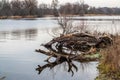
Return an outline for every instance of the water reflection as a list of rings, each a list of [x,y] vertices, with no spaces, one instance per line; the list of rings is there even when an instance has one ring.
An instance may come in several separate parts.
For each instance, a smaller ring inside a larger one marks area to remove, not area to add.
[[[67,64],[66,68],[68,65],[68,69],[67,72],[71,72],[73,77],[74,73],[73,67],[76,71],[77,72],[78,71],[78,67],[73,63],[71,59],[68,60],[64,57],[59,57],[61,58],[57,59],[53,62],[49,62],[46,64],[42,66],[38,65],[38,68],[35,69],[39,72],[37,73],[40,74],[44,69],[48,68],[52,69],[56,66],[66,62]]]
[[[0,80],[5,80],[6,77],[4,76],[2,77],[0,77]]]
[[[26,29],[24,30],[20,30],[6,31],[1,31],[0,34],[0,41],[3,40],[20,40],[21,39],[32,40],[36,39],[38,31],[37,29]]]
[[[67,80],[94,80],[97,75],[98,75],[97,71],[98,70],[94,68],[97,67],[97,62],[83,63],[74,62],[75,66],[77,66],[78,70],[77,68],[77,72],[75,68],[72,68],[73,72],[74,70],[74,74],[73,77],[71,72],[68,72],[69,67],[68,66],[67,62],[64,62],[64,63],[57,65],[53,68],[49,67],[45,67],[47,68],[43,69],[42,74],[41,72],[39,76],[42,77],[39,79],[42,79],[44,77],[45,80],[62,80],[60,79]],[[37,70],[40,69],[39,66],[36,68]],[[47,65],[46,63],[44,66]]]
[[[71,77],[72,72],[68,73],[69,66],[67,62],[62,63],[49,70],[50,67],[46,67],[39,76],[35,70],[37,64],[44,65],[40,67],[42,67],[49,64],[42,61],[47,57],[47,56],[34,52],[34,49],[39,47],[40,44],[48,42],[52,37],[47,33],[47,29],[49,30],[51,30],[51,32],[58,31],[55,29],[54,31],[52,30],[51,29],[56,26],[59,26],[55,23],[58,23],[54,20],[55,21],[51,20],[39,19],[38,20],[30,21],[32,20],[27,21],[23,20],[1,20],[0,23],[0,64],[0,71],[2,71],[2,73],[6,75],[7,73],[7,77],[5,78],[4,79],[4,75],[0,76],[1,79],[10,80],[62,80],[60,79],[67,80],[94,80],[94,79],[97,75],[98,72],[96,68],[98,62],[92,62],[88,64],[86,64],[80,65],[83,63],[73,62],[77,67],[78,69],[77,73],[74,67],[72,67],[72,70],[74,71],[74,75],[75,76]],[[113,21],[115,22],[107,21],[86,21],[86,25],[88,25],[92,30],[93,28],[91,27],[98,27],[94,29],[96,29],[100,31],[106,31],[108,30],[113,31],[117,31],[115,30],[110,30],[116,26],[118,31],[120,30],[119,25],[120,25],[120,21]],[[43,31],[44,28],[48,28],[45,30]],[[78,21],[74,22],[77,23],[77,22]],[[22,68],[19,67],[23,66],[22,67]],[[33,41],[28,41],[31,40]]]

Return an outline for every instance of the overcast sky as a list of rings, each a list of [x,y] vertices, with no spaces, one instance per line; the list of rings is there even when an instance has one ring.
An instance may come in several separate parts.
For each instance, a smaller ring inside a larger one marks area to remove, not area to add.
[[[120,0],[84,0],[86,4],[89,4],[90,6],[103,7],[120,7]],[[80,0],[59,0],[60,5],[61,4],[67,2],[72,2],[70,3],[75,2],[80,2]],[[41,3],[51,3],[52,0],[38,0],[40,4]]]

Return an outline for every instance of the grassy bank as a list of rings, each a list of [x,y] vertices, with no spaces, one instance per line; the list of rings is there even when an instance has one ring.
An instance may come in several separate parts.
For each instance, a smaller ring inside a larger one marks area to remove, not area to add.
[[[113,41],[113,45],[104,50],[101,51],[102,56],[102,60],[101,58],[100,63],[98,67],[99,71],[99,76],[95,79],[98,80],[120,80],[120,36],[116,36]]]

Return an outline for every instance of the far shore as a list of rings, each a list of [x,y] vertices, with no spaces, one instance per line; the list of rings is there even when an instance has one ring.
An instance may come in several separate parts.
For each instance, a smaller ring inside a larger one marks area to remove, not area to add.
[[[22,19],[27,19],[30,20],[28,19],[33,20],[37,18],[41,18],[42,17],[32,15],[28,15],[26,16],[0,16],[0,19],[19,19],[17,20]],[[84,16],[116,16],[120,16],[120,15],[112,15],[98,14],[85,14]],[[74,17],[83,17],[83,16],[77,15],[63,15],[61,16]],[[46,15],[42,16],[43,18],[46,17],[56,17],[53,15]]]
[[[29,16],[0,16],[0,19],[20,19],[25,18],[32,19],[39,18],[37,16],[33,16],[27,15]]]

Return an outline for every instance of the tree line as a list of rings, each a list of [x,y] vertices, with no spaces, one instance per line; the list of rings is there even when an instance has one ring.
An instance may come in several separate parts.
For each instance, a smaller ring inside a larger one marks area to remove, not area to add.
[[[54,1],[50,4],[46,4],[42,3],[43,4],[38,4],[38,1],[36,0],[13,0],[9,2],[4,2],[0,1],[0,16],[25,16],[30,15],[40,17],[47,15],[50,15],[59,16],[59,14],[74,15],[92,14],[103,14],[110,15],[114,14],[115,15],[119,15],[120,13],[120,8],[116,8],[102,7],[97,8],[95,7],[90,6],[87,4],[82,4],[75,2],[77,3],[69,3],[58,5],[58,4],[57,0],[56,1],[55,3],[55,0],[52,0]]]

